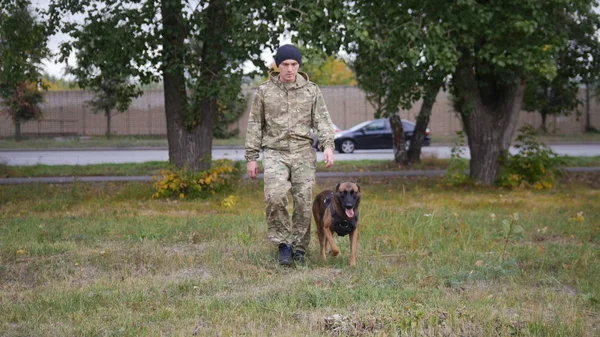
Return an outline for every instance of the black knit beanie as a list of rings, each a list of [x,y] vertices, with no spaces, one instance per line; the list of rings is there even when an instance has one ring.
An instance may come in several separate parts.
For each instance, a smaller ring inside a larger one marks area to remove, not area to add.
[[[300,50],[294,45],[288,44],[289,45],[284,45],[278,48],[276,52],[275,60],[277,67],[284,61],[289,59],[296,60],[301,66],[302,62],[302,58]]]

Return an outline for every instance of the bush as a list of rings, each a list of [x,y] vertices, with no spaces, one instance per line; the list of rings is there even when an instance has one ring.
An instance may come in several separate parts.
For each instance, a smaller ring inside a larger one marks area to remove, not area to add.
[[[240,178],[240,173],[239,164],[234,165],[231,160],[222,159],[216,160],[212,168],[206,171],[198,172],[194,172],[186,170],[161,170],[161,177],[154,177],[155,183],[154,182],[155,192],[152,198],[204,198],[222,191],[229,189],[234,181]]]
[[[533,187],[537,189],[547,189],[552,188],[557,178],[563,174],[563,168],[566,163],[566,159],[559,156],[543,143],[536,140],[538,133],[531,125],[526,124],[519,130],[520,134],[517,138],[518,144],[514,146],[520,151],[514,155],[506,153],[501,164],[501,171],[499,177],[499,185],[512,188],[519,187]]]
[[[456,133],[458,137],[457,141],[453,145],[451,151],[451,155],[446,172],[446,173],[442,179],[442,185],[453,186],[461,185],[466,184],[469,178],[465,171],[467,171],[469,162],[464,158],[465,135],[463,131],[457,131]]]

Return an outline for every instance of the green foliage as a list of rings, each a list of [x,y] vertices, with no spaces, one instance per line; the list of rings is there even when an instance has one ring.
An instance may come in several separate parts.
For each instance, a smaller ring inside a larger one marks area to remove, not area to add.
[[[307,74],[310,80],[321,86],[355,86],[357,83],[353,72],[343,59],[332,55],[326,55],[324,51],[311,48],[301,47],[303,58],[303,62],[301,70]]]
[[[46,86],[48,91],[61,91],[76,90],[80,90],[80,89],[75,81],[69,80],[62,78],[53,76],[44,72],[43,81]]]
[[[45,28],[30,11],[30,2],[26,0],[18,0],[4,5],[0,9],[0,99],[5,108],[1,110],[16,122],[24,121],[41,117],[41,112],[37,104],[43,101],[42,91],[47,87],[42,79],[42,61],[51,55],[46,45],[47,39]]]
[[[546,133],[546,126],[545,122],[548,115],[568,115],[583,103],[578,98],[581,83],[591,83],[597,80],[600,69],[600,43],[596,37],[596,29],[599,20],[597,16],[591,16],[584,20],[565,20],[565,24],[569,31],[568,42],[565,47],[553,53],[557,69],[557,74],[552,80],[544,76],[533,76],[527,84],[523,102],[523,109],[530,111],[538,111],[542,116],[542,129]],[[551,47],[547,45],[542,49],[549,53]],[[575,113],[580,114],[579,109]]]
[[[455,133],[457,134],[458,138],[452,147],[450,160],[448,162],[448,166],[446,170],[446,173],[442,179],[441,184],[448,186],[453,186],[465,184],[468,180],[468,176],[466,172],[468,168],[468,161],[464,158],[465,136],[464,131],[459,131]]]
[[[229,130],[228,127],[242,116],[246,110],[248,106],[247,98],[240,92],[234,89],[235,90],[226,90],[221,94],[219,99],[217,102],[217,110],[218,112],[213,131],[213,137],[216,139],[224,139],[237,137],[239,134],[239,129]]]
[[[356,56],[353,65],[359,86],[366,92],[369,99],[376,109],[376,116],[388,117],[398,113],[398,106],[409,109],[413,103],[422,98],[427,87],[434,85],[438,88],[442,85],[445,72],[440,70],[443,56],[455,57],[454,53],[450,53],[445,49],[452,48],[451,44],[443,43],[435,44],[437,39],[447,39],[441,31],[429,31],[427,48],[418,40],[425,39],[426,32],[424,24],[423,8],[427,6],[419,3],[405,2],[399,7],[395,1],[357,1],[347,4],[345,21],[341,25],[346,27],[347,31],[344,46],[348,52]],[[442,34],[436,37],[435,33]]]
[[[423,96],[423,89],[434,84],[442,86],[446,78],[451,78],[450,87],[454,96],[455,109],[461,116],[474,154],[476,149],[496,147],[504,149],[513,132],[511,123],[500,123],[499,120],[511,120],[521,104],[521,93],[526,82],[533,78],[543,78],[549,81],[557,76],[557,56],[560,51],[571,49],[578,51],[563,54],[572,60],[580,58],[591,59],[596,53],[597,43],[572,46],[578,34],[590,42],[598,26],[598,15],[593,9],[594,1],[555,0],[531,1],[508,0],[499,2],[489,1],[403,1],[401,5],[394,1],[364,1],[347,2],[338,6],[347,13],[339,25],[347,30],[342,43],[348,52],[356,55],[354,67],[359,85],[363,88],[381,116],[396,114],[399,106],[407,107]],[[470,174],[486,184],[493,182],[497,171],[497,161],[493,159],[473,167],[477,171]],[[328,40],[337,41],[328,33],[322,31],[322,35],[308,34],[311,44],[326,36]],[[489,125],[482,127],[469,118],[488,121]],[[480,135],[484,131],[495,135]],[[485,154],[475,153],[485,159]],[[493,141],[500,144],[484,144]]]
[[[566,164],[566,159],[559,156],[543,143],[536,140],[538,133],[531,125],[526,124],[519,130],[520,134],[516,139],[518,143],[515,147],[520,151],[516,155],[507,154],[502,163],[498,184],[504,187],[512,187],[531,186],[537,189],[547,189],[552,188],[557,178],[561,176],[563,172],[563,168]]]
[[[155,191],[152,198],[205,198],[214,194],[228,189],[235,180],[239,179],[240,174],[239,161],[235,165],[229,160],[217,160],[212,168],[205,171],[197,172],[186,170],[161,170],[161,177],[155,177],[155,181],[154,185]]]
[[[105,113],[115,109],[120,112],[125,112],[131,103],[133,97],[136,97],[142,94],[142,91],[134,85],[130,84],[125,78],[103,78],[101,83],[97,83],[97,87],[95,86],[90,88],[95,92],[95,96],[88,103],[92,108],[95,113]]]
[[[72,53],[77,54],[80,83],[92,83],[95,88],[105,79],[118,78],[136,79],[136,86],[157,82],[161,77],[165,88],[165,111],[167,120],[171,162],[180,168],[187,167],[193,170],[204,170],[209,164],[212,145],[213,128],[218,117],[218,102],[225,105],[234,104],[241,90],[241,79],[244,74],[244,63],[250,60],[259,69],[267,71],[260,57],[264,48],[275,46],[278,42],[278,37],[285,27],[284,23],[279,21],[282,1],[250,0],[221,1],[207,0],[191,2],[180,0],[109,0],[105,1],[83,0],[50,0],[49,25],[55,30],[69,35],[72,39],[61,45],[61,60],[66,62]],[[86,13],[83,21],[64,20],[69,14]],[[197,147],[200,151],[186,151],[189,146]],[[128,90],[130,98],[138,91]]]
[[[35,119],[40,119],[43,115],[38,103],[42,103],[44,99],[43,92],[33,85],[31,84],[23,83],[16,86],[13,94],[7,97],[3,97],[3,104],[8,108],[2,111],[12,117],[13,121],[18,121],[18,122]]]
[[[177,90],[190,90],[199,98],[184,102],[187,106],[186,113],[193,115],[188,124],[200,123],[200,115],[194,113],[200,108],[200,101],[205,98],[218,98],[228,94],[223,89],[240,91],[238,80],[232,77],[243,73],[241,64],[250,58],[262,70],[266,70],[260,59],[261,47],[270,42],[272,28],[268,25],[275,20],[275,10],[270,2],[260,0],[219,2],[209,1],[198,1],[185,16],[176,10],[183,10],[184,2],[178,0],[134,1],[78,1],[52,0],[50,9],[51,26],[73,37],[72,41],[64,42],[61,47],[61,61],[66,62],[71,54],[75,53],[78,61],[77,67],[72,70],[83,87],[100,87],[107,79],[120,78],[135,78],[141,85],[157,82],[162,74],[180,72],[186,76],[185,87]],[[83,23],[61,22],[65,13],[80,11],[87,13]],[[161,13],[166,9],[174,11],[172,15],[180,15],[175,22],[167,22],[166,13]],[[163,39],[171,36],[184,43],[163,46]],[[134,96],[138,91],[128,89],[129,97]],[[232,81],[236,86],[227,86]],[[154,19],[162,16],[162,20]]]

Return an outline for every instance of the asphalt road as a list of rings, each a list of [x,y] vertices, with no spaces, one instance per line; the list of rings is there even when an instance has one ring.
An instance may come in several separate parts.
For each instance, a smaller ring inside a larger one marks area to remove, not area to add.
[[[34,165],[38,164],[55,165],[83,165],[105,163],[137,163],[151,161],[168,161],[168,151],[164,149],[104,149],[84,150],[79,149],[75,150],[0,150],[0,163],[11,165]],[[550,145],[553,151],[561,155],[580,156],[600,156],[600,143],[593,144],[561,145]],[[335,153],[335,160],[343,161],[348,160],[393,160],[393,150],[358,150],[351,154]],[[235,161],[244,159],[244,149],[240,147],[216,148],[212,151],[213,159],[230,159]],[[434,156],[438,158],[449,158],[451,153],[451,146],[429,146],[422,149],[422,157]],[[464,148],[464,157],[469,158],[469,148]],[[321,151],[318,155],[319,162],[323,160]],[[511,152],[517,152],[515,148],[511,148]]]

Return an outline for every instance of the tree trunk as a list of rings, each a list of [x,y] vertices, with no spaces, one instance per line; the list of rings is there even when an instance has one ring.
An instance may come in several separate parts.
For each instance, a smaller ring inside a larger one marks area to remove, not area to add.
[[[107,139],[110,139],[111,137],[111,114],[110,109],[106,109],[105,112],[105,113],[107,124],[106,134],[105,135]]]
[[[202,171],[210,168],[214,119],[216,112],[216,100],[206,99],[200,100],[199,113],[189,111],[188,98],[186,88],[184,61],[185,49],[185,42],[188,32],[183,15],[183,3],[179,0],[163,0],[161,5],[163,30],[163,57],[164,63],[163,72],[165,107],[169,156],[170,163],[181,169],[187,169],[195,171]],[[219,28],[209,25],[209,29],[217,29]]]
[[[392,129],[393,143],[394,159],[395,163],[404,166],[408,165],[408,160],[404,137],[404,132],[403,127],[400,116],[396,115],[392,115],[389,119],[391,128]]]
[[[548,113],[542,110],[540,113],[541,115],[542,120],[541,125],[541,130],[542,134],[546,135],[548,133],[547,124],[547,119]]]
[[[21,128],[21,120],[18,118],[16,118],[15,121],[15,141],[19,142],[22,141]]]
[[[585,132],[592,130],[591,120],[590,111],[590,87],[589,83],[586,82],[585,87],[585,102],[586,120]]]
[[[510,83],[498,83],[493,77],[477,78],[473,71],[474,67],[468,63],[461,65],[453,79],[453,88],[457,97],[455,101],[455,107],[460,114],[467,134],[471,158],[470,163],[470,179],[485,185],[491,185],[495,183],[500,169],[500,160],[509,148],[518,118],[525,88],[525,81],[516,78]]]
[[[417,117],[415,129],[412,136],[408,153],[408,161],[409,165],[420,161],[420,158],[423,141],[425,138],[425,133],[429,123],[433,105],[434,105],[440,86],[438,85],[431,85],[427,87],[423,97],[423,102],[419,113]]]

